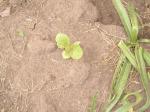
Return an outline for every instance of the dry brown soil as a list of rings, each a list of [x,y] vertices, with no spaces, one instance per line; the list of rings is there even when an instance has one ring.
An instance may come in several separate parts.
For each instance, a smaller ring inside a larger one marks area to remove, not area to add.
[[[0,0],[0,112],[87,112],[90,102],[91,97],[98,92],[97,112],[101,112],[103,106],[107,99],[107,97],[117,59],[118,52],[116,42],[120,39],[125,39],[126,37],[122,28],[118,17],[112,5],[111,0]],[[76,41],[80,41],[84,51],[84,57],[80,60],[64,60],[61,55],[61,50],[57,49],[55,41],[55,37],[58,32],[62,32],[68,34],[73,42]],[[135,3],[145,24],[148,23],[150,19],[150,4],[149,0],[137,0]],[[149,25],[145,27],[144,34],[149,35],[150,31]],[[24,35],[18,35],[17,31],[24,32]]]

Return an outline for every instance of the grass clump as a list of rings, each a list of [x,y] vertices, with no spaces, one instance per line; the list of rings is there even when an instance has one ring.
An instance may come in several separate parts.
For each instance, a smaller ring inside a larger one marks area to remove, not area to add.
[[[115,112],[145,112],[149,107],[150,109],[150,82],[149,77],[150,77],[149,73],[146,69],[147,66],[150,66],[150,53],[140,46],[141,42],[144,43],[149,43],[150,41],[150,40],[146,39],[142,39],[138,36],[139,30],[139,26],[138,15],[133,5],[131,3],[126,9],[124,6],[121,1],[122,0],[112,0],[115,8],[119,15],[122,23],[127,34],[128,38],[126,41],[120,41],[118,45],[121,51],[119,60],[115,71],[114,76],[112,83],[111,93],[106,106],[104,112],[111,112],[118,103],[121,102],[121,106],[116,109],[115,108]],[[142,106],[135,110],[134,106],[136,106],[143,101],[143,98],[141,94],[141,90],[138,90],[132,93],[129,93],[125,94],[125,90],[128,79],[131,73],[131,70],[136,70],[138,73],[146,95],[146,101]],[[130,96],[135,96],[136,100],[135,102],[132,102],[128,100],[129,95]]]

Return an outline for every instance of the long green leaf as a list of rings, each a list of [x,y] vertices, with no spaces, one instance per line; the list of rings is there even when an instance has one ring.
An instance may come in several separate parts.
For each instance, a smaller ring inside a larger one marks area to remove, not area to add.
[[[111,93],[110,91],[109,96],[106,107],[107,109],[108,104],[110,104],[116,97],[115,91],[116,85],[116,83],[119,77],[121,77],[122,74],[121,73],[122,68],[123,64],[126,59],[126,57],[122,54],[121,54],[118,61],[115,71],[115,72],[113,76],[111,87]]]
[[[143,84],[144,89],[145,89],[147,100],[145,104],[137,111],[139,112],[143,112],[147,109],[150,108],[150,84],[148,75],[146,71],[145,63],[143,57],[143,49],[140,47],[139,47],[135,49],[135,54],[137,62],[138,67],[137,68],[139,69],[137,69],[140,74],[140,78]]]
[[[131,40],[130,36],[131,38],[131,32],[132,28],[131,30],[131,24],[128,13],[127,12],[125,8],[121,2],[121,0],[112,0],[115,7],[117,11],[119,16],[120,16],[121,21],[127,34],[129,38],[129,40]]]
[[[139,25],[138,21],[137,14],[135,11],[135,6],[134,8],[133,4],[130,3],[128,7],[128,12],[131,23],[131,42],[135,43],[136,41],[137,43],[139,29]]]
[[[137,41],[140,43],[149,44],[150,44],[150,39],[141,39]]]
[[[143,57],[148,66],[150,66],[150,53],[148,51],[144,50]]]
[[[147,75],[148,73],[149,81],[150,79],[150,73],[148,71]]]
[[[127,46],[123,41],[120,41],[120,43],[118,45],[122,51],[123,53],[134,67],[137,68],[137,65],[134,54],[133,54]]]
[[[96,112],[97,100],[98,91],[92,98],[90,107],[89,108],[88,112]]]
[[[116,110],[115,112],[130,112],[128,111],[132,108],[132,104],[128,102],[125,103],[127,104],[125,104]]]
[[[121,54],[117,64],[117,66],[115,70],[115,72],[113,76],[111,88],[111,94],[110,92],[109,102],[114,99],[112,97],[114,93],[114,90],[116,83],[118,79],[121,75],[120,73],[122,68],[122,64],[123,64],[126,58],[123,54]]]
[[[122,95],[128,79],[129,74],[131,69],[131,65],[129,61],[128,61],[126,58],[124,62],[121,70],[119,79],[118,79],[116,84],[114,88],[115,90],[114,89],[115,96],[114,94],[115,97],[113,99],[108,105],[105,110],[105,112],[111,112],[111,111],[116,104],[117,104],[120,99]]]
[[[122,106],[115,111],[116,112],[129,112],[132,108],[133,110],[133,107],[140,103],[143,98],[140,93],[142,91],[140,90],[135,92],[129,93],[126,95],[125,96],[122,101],[123,106]],[[133,102],[128,101],[128,97],[130,97],[131,96],[135,96],[136,100],[137,101]]]

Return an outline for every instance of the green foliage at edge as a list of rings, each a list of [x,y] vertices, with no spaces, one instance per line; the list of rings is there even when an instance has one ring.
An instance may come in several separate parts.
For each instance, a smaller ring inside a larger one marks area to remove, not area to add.
[[[128,45],[122,41],[118,44],[118,45],[122,52],[121,53],[121,57],[118,63],[114,76],[112,83],[111,93],[109,99],[108,104],[105,109],[105,112],[111,112],[114,107],[120,100],[123,94],[124,89],[128,79],[131,68],[133,68],[139,72],[140,74],[140,78],[146,93],[147,99],[147,100],[143,106],[136,111],[139,112],[143,112],[150,107],[150,88],[149,90],[150,84],[149,75],[150,73],[146,71],[146,65],[147,65],[150,66],[150,53],[143,49],[144,48],[139,47],[139,43],[143,42],[144,43],[149,43],[150,41],[147,39],[138,40],[139,25],[137,16],[138,16],[133,5],[131,3],[128,7],[126,11],[126,9],[121,2],[121,0],[113,0],[113,3],[120,17],[122,23],[129,38]],[[126,112],[133,111],[134,109],[135,104],[136,104],[137,104],[142,100],[142,96],[137,92],[136,91],[134,95],[135,95],[137,99],[136,103],[134,104],[126,101],[123,104],[116,112]],[[128,70],[124,67],[125,65],[123,64],[125,64],[123,60],[127,60],[131,67],[130,70],[128,67]],[[125,72],[126,69],[128,72]],[[122,88],[123,89],[118,89],[118,88]]]

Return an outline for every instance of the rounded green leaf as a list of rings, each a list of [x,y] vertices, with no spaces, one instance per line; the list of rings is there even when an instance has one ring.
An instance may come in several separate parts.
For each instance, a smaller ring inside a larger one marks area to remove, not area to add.
[[[56,36],[56,39],[55,39],[57,43],[58,48],[64,48],[70,44],[70,40],[68,36],[67,35],[62,33],[58,33]]]
[[[74,43],[73,46],[72,50],[70,54],[71,58],[74,59],[80,59],[83,55],[83,51],[79,44],[80,43]]]
[[[62,53],[63,58],[65,59],[69,59],[70,57],[69,53],[68,53],[64,50]]]

